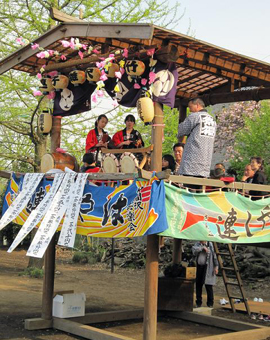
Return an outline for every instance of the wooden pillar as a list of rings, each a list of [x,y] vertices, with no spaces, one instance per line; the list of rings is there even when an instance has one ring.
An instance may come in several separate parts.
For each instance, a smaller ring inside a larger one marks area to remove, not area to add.
[[[52,308],[54,288],[54,283],[55,261],[55,235],[54,235],[45,253],[44,258],[44,275],[43,284],[42,307],[42,318],[48,320],[52,319]],[[57,117],[53,117],[53,123],[51,133],[51,152],[55,152],[56,148],[60,147],[61,123],[61,118]]]
[[[149,235],[147,238],[146,263],[145,286],[144,309],[143,339],[144,340],[156,340],[157,326],[157,307],[158,285],[158,261],[159,239],[158,235]],[[158,103],[154,103],[155,107],[155,115],[152,130],[152,144],[154,144],[154,148],[151,159],[151,171],[161,171],[162,167],[162,144],[163,122],[163,113],[162,106]]]
[[[173,256],[172,254],[174,264],[179,264],[182,260],[182,239],[174,239],[173,242]],[[179,113],[179,123],[183,122],[185,120],[187,113],[187,106],[181,104],[180,103],[178,107]],[[179,142],[183,142],[185,141],[185,137],[183,136]]]

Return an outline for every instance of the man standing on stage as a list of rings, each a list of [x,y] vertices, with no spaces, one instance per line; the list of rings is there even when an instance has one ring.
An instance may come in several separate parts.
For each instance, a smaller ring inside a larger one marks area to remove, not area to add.
[[[207,113],[204,102],[199,98],[193,98],[188,104],[190,112],[189,116],[183,122],[179,124],[178,131],[178,140],[183,136],[187,136],[187,141],[185,145],[181,163],[178,172],[179,175],[184,175],[198,177],[209,177],[215,137],[216,129],[216,123],[211,115]]]

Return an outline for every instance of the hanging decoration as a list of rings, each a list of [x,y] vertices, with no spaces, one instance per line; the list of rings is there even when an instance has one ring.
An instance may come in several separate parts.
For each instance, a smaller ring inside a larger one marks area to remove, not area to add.
[[[52,85],[52,80],[50,76],[44,76],[40,79],[40,83],[39,90],[40,90],[42,94],[47,95],[52,91],[54,90],[53,83]]]
[[[52,79],[52,84],[55,90],[58,91],[62,90],[67,88],[69,84],[69,78],[67,76],[61,74],[54,76]]]
[[[86,79],[86,76],[84,71],[80,70],[74,70],[69,73],[69,79],[71,83],[75,86],[77,86],[84,83]]]
[[[100,72],[99,68],[95,67],[88,67],[85,71],[86,75],[86,79],[91,83],[91,82],[95,83],[99,81],[101,76],[101,70]]]
[[[138,99],[137,104],[137,110],[138,114],[142,121],[146,124],[151,122],[154,118],[154,104],[151,98],[147,97],[142,97]]]
[[[44,109],[40,114],[38,120],[38,125],[41,132],[45,135],[46,135],[51,131],[52,125],[52,113],[50,109]]]

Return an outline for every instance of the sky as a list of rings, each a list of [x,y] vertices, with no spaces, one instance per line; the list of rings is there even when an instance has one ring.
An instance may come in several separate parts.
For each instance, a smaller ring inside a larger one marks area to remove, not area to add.
[[[191,29],[190,34],[195,38],[218,46],[262,61],[270,63],[270,0],[264,0],[251,1],[245,0],[228,0],[224,1],[216,0],[178,0],[181,6],[179,12],[181,14],[185,10],[184,16],[173,30],[186,35],[190,23]],[[173,4],[177,0],[169,0]]]

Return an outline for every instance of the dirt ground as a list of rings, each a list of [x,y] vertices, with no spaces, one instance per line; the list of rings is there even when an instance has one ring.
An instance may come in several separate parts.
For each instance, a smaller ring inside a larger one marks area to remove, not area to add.
[[[68,251],[61,251],[57,252],[55,283],[55,291],[72,290],[85,293],[87,298],[86,305],[86,312],[94,312],[107,310],[142,308],[144,296],[144,270],[122,269],[117,267],[114,274],[110,274],[110,269],[104,264],[88,265],[72,264],[71,259],[72,254]],[[10,255],[3,248],[0,252],[1,259],[0,268],[0,339],[27,340],[33,339],[42,340],[66,340],[79,339],[81,338],[53,330],[30,331],[24,330],[24,320],[28,318],[41,317],[41,305],[43,280],[19,275],[27,266],[28,259],[24,250],[15,251]],[[198,338],[204,336],[224,333],[226,331],[189,322],[164,318],[159,320],[157,338],[169,340],[181,339],[182,340]],[[218,283],[215,289],[215,304],[213,314],[216,315],[269,326],[269,323],[257,320],[251,320],[247,315],[239,313],[233,314],[220,308],[219,299],[226,296],[222,280],[218,277]],[[106,326],[108,330],[137,339],[142,339],[142,322],[127,323],[117,323]],[[245,286],[248,298],[260,297],[269,302],[269,279],[251,282]]]

